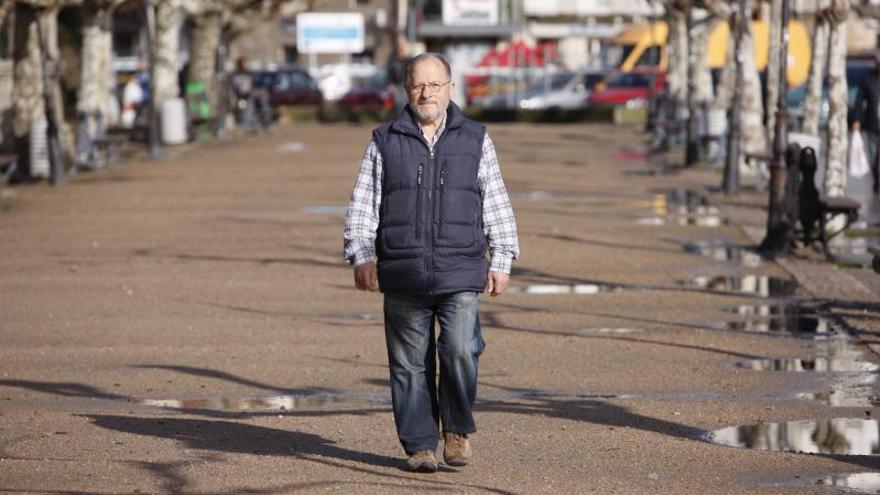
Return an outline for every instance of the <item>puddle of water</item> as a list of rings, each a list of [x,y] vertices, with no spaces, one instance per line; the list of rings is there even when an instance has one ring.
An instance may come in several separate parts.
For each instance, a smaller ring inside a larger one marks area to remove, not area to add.
[[[692,216],[684,217],[680,216],[666,217],[643,217],[636,219],[636,223],[640,225],[657,226],[669,225],[672,226],[686,226],[709,227],[718,227],[730,224],[729,220],[716,215],[711,215],[707,216]]]
[[[853,373],[877,371],[880,367],[872,363],[858,359],[839,357],[841,358],[816,357],[814,358],[780,358],[758,359],[738,362],[734,365],[741,368],[759,371],[783,371],[806,372],[844,372]]]
[[[709,326],[721,330],[761,333],[786,334],[814,337],[818,336],[835,334],[836,330],[828,319],[822,317],[805,315],[789,314],[785,315],[778,315],[757,319],[737,320],[717,323]]]
[[[750,275],[736,276],[720,275],[718,276],[698,276],[689,281],[678,281],[678,284],[685,287],[728,292],[737,292],[775,298],[789,297],[795,295],[798,284],[796,280],[792,279],[760,275]]]
[[[722,241],[700,241],[696,242],[683,244],[682,248],[685,252],[710,258],[717,261],[735,263],[742,266],[753,268],[762,265],[763,261],[760,255],[742,246],[733,245],[727,244]]]
[[[720,445],[766,451],[779,451],[801,453],[845,455],[877,455],[880,451],[880,427],[877,420],[844,418],[817,420],[799,420],[783,422],[769,422],[750,425],[728,427],[706,434],[704,440]]]
[[[263,398],[227,399],[218,398],[173,400],[150,399],[132,400],[136,404],[173,409],[200,409],[243,412],[248,411],[282,411],[347,407],[361,407],[384,406],[390,403],[387,399],[379,395],[321,394],[312,395],[287,395]]]
[[[847,488],[864,493],[880,493],[880,473],[872,472],[861,473],[839,474],[826,477],[815,481],[815,485]]]
[[[303,211],[314,214],[346,214],[348,206],[346,205],[316,205],[318,206],[304,207]]]
[[[880,236],[873,235],[865,236],[853,236],[853,237],[841,235],[834,238],[829,242],[829,250],[834,256],[837,263],[847,266],[859,268],[870,268],[872,265],[873,255],[867,251],[869,246],[880,245]]]
[[[528,284],[509,287],[506,292],[515,293],[522,293],[536,295],[546,295],[575,294],[588,295],[620,290],[619,287],[609,285],[591,284]]]
[[[275,150],[279,153],[296,153],[301,152],[306,150],[306,146],[305,143],[299,142],[289,142],[278,146]]]

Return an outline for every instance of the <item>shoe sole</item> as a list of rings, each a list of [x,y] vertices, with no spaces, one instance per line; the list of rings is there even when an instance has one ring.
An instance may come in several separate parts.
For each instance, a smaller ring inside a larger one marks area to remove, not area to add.
[[[449,459],[445,460],[446,464],[456,467],[462,467],[467,465],[470,463],[470,459],[454,459],[448,460]]]
[[[422,473],[435,473],[438,468],[436,464],[426,462],[419,465],[414,468],[409,469],[411,472]]]

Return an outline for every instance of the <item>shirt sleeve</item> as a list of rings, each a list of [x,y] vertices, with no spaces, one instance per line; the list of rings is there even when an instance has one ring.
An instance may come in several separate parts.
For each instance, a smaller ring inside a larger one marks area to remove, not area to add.
[[[484,230],[488,240],[490,255],[490,270],[510,274],[512,262],[520,256],[515,217],[501,173],[493,141],[487,133],[484,138],[481,159],[478,170],[478,184],[481,193],[483,206],[482,210]]]
[[[369,262],[376,262],[375,245],[376,234],[379,223],[379,210],[381,201],[382,179],[382,158],[377,145],[373,139],[367,147],[362,160],[360,170],[353,190],[347,211],[344,232],[344,255],[347,262],[354,267]]]

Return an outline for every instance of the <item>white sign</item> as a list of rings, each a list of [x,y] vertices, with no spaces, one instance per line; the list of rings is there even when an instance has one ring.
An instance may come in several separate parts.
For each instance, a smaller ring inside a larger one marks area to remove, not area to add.
[[[301,53],[359,53],[365,50],[365,35],[364,18],[361,13],[317,13],[312,12],[297,14],[297,50]]]
[[[443,23],[447,25],[472,25],[485,26],[498,24],[498,6],[499,0],[443,0],[443,9],[442,13]]]

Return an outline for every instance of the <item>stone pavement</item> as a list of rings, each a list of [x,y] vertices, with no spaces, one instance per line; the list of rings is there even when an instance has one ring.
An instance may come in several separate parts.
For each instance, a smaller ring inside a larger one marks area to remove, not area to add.
[[[110,170],[78,176],[62,188],[16,187],[0,204],[0,436],[0,493],[276,493],[337,491],[359,493],[835,493],[831,484],[871,483],[871,476],[845,477],[880,467],[875,402],[877,358],[856,343],[878,329],[876,292],[855,280],[872,281],[870,272],[835,268],[807,253],[780,263],[767,263],[745,248],[763,224],[764,196],[755,192],[728,199],[705,188],[720,182],[716,171],[667,168],[646,158],[640,130],[627,126],[494,124],[490,126],[518,218],[522,251],[509,294],[481,300],[487,349],[481,363],[474,464],[425,476],[405,472],[390,413],[380,296],[353,290],[351,270],[342,263],[341,236],[345,207],[370,129],[366,126],[293,126],[264,135],[176,149],[159,162],[134,160]],[[707,441],[823,452],[818,455],[761,451],[713,444]]]

